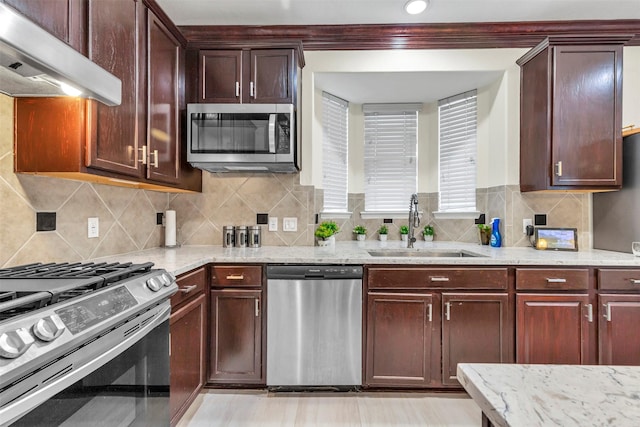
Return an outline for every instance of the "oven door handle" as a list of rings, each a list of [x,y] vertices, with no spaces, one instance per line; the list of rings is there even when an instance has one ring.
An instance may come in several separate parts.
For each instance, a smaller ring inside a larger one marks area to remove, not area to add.
[[[276,153],[275,138],[276,140],[276,127],[275,123],[276,119],[276,114],[269,114],[268,135],[269,149],[269,153]]]

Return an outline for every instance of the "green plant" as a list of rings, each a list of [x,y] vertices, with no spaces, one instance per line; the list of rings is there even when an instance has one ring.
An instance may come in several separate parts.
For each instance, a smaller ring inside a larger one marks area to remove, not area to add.
[[[388,233],[388,227],[384,224],[383,224],[379,227],[378,232],[378,234],[383,235],[389,234]]]
[[[430,225],[425,225],[423,229],[423,234],[428,236],[431,235],[431,236],[434,235],[434,228]]]
[[[491,228],[489,225],[485,224],[478,224],[477,226],[480,231],[488,232],[492,229]]]
[[[409,232],[409,227],[406,225],[401,225],[399,229],[400,234],[403,235],[407,235]]]
[[[353,232],[353,233],[362,235],[367,233],[367,229],[362,225],[358,225],[354,227]]]
[[[338,232],[339,232],[339,228],[334,221],[326,221],[319,224],[314,233],[315,237],[320,239],[325,240]]]

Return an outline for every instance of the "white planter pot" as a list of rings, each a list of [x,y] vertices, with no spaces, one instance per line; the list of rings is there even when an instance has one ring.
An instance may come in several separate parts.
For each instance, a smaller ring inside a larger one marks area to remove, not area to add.
[[[423,234],[424,240],[427,242],[432,242],[433,240],[433,235],[429,235]]]
[[[324,240],[320,239],[317,240],[317,243],[319,247],[326,247],[331,245],[331,241],[329,237],[328,239]]]
[[[366,234],[357,234],[356,237],[358,241],[362,241],[366,240]]]
[[[387,235],[385,234],[380,234],[379,236],[379,240],[382,241],[387,241]]]
[[[408,235],[406,234],[401,234],[401,239],[403,242],[407,242],[408,240]]]

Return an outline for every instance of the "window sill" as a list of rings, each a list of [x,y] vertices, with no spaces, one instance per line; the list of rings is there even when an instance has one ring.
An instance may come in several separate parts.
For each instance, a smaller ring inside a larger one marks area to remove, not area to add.
[[[433,215],[435,219],[474,219],[478,218],[481,212],[477,211],[457,212],[441,211],[434,211]]]
[[[352,214],[352,212],[320,212],[319,215],[321,219],[347,219],[351,218]]]
[[[360,212],[360,214],[362,219],[408,219],[408,211],[387,211],[365,212]],[[422,216],[423,212],[419,211],[419,215]]]

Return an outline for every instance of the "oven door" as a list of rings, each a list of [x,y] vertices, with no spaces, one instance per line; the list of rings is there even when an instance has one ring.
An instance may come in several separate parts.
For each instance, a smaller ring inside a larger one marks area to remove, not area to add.
[[[169,319],[164,319],[134,344],[102,366],[80,379],[64,377],[59,378],[57,386],[64,388],[16,420],[11,426],[110,426],[170,426],[169,406]]]

